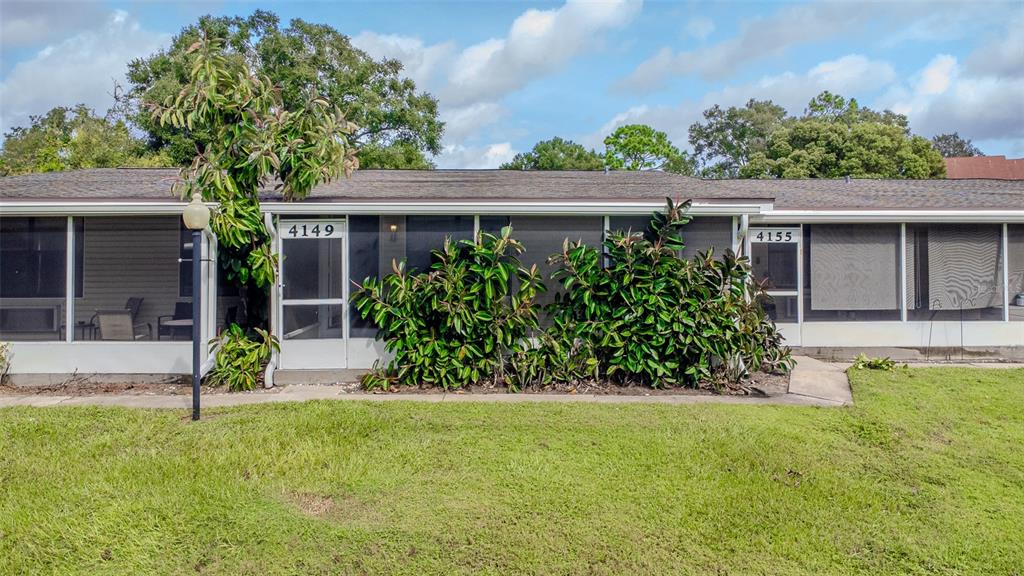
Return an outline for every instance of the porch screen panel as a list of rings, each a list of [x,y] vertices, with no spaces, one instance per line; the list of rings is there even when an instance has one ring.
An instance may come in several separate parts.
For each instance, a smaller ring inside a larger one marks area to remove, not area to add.
[[[913,306],[907,310],[909,318],[915,320],[945,320],[950,321],[1001,320],[1003,298],[1001,225],[977,224],[932,224],[908,226],[908,264],[913,264],[913,273],[908,275],[908,301],[913,293]]]
[[[421,216],[407,216],[406,221],[407,230],[406,243],[406,258],[408,268],[425,272],[429,271],[433,261],[432,252],[443,248],[446,237],[455,241],[472,238],[474,227],[474,218],[470,216],[445,216],[423,215]]]
[[[555,294],[561,292],[557,282],[551,280],[551,275],[558,267],[546,263],[549,257],[562,251],[563,243],[567,238],[571,243],[581,239],[586,245],[600,247],[603,238],[604,222],[602,217],[578,217],[574,216],[564,217],[540,216],[511,216],[511,222],[514,237],[524,244],[525,252],[519,256],[523,266],[529,269],[533,264],[537,266],[549,291],[538,295],[537,302],[542,306],[554,302]]]
[[[1009,294],[1010,304],[1009,315],[1011,321],[1024,321],[1024,224],[1013,224],[1007,226],[1008,234]]]
[[[381,256],[381,218],[377,216],[349,216],[348,221],[349,261],[349,271],[350,281],[361,284],[367,278],[378,278],[380,274]],[[362,319],[355,307],[350,306],[350,337],[357,338],[374,338],[377,332],[377,328],[373,321]],[[385,270],[390,272],[390,262]],[[357,289],[352,285],[349,291]]]
[[[176,216],[124,217],[85,217],[83,272],[84,294],[75,303],[75,339],[117,341],[192,340],[192,298],[181,298],[179,260],[181,253],[180,217]]]
[[[2,217],[0,221],[0,341],[50,341],[63,340],[65,336],[65,325],[67,242],[67,217]],[[81,246],[76,242],[76,295],[81,296]],[[81,240],[81,220],[76,222],[76,241]]]
[[[809,281],[805,287],[811,299],[807,317],[812,320],[814,311],[892,311],[893,318],[898,318],[900,305],[899,259],[900,226],[891,224],[847,224],[823,225],[810,225],[805,252],[809,261]],[[877,319],[850,314],[848,319]],[[834,320],[834,315],[824,315]]]
[[[704,216],[695,218],[681,229],[681,233],[685,246],[681,254],[682,258],[691,259],[699,253],[713,248],[715,257],[719,257],[728,249],[732,248],[732,217]],[[614,230],[638,232],[646,232],[652,216],[614,216],[609,219],[609,230]]]

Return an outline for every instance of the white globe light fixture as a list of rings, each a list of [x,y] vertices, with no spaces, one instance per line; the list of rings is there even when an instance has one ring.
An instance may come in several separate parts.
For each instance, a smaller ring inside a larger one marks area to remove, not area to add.
[[[182,215],[185,226],[189,229],[195,231],[199,231],[205,229],[208,225],[211,218],[211,214],[210,210],[202,200],[198,192],[194,192],[190,202],[184,209]]]

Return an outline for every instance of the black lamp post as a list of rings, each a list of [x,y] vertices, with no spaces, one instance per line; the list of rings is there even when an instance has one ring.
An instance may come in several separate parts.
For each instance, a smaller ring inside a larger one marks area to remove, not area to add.
[[[185,208],[182,215],[185,226],[192,231],[192,297],[193,301],[192,326],[192,420],[198,420],[200,416],[200,384],[201,378],[200,371],[201,363],[200,359],[201,341],[201,291],[202,283],[201,272],[202,255],[201,251],[202,231],[208,226],[210,219],[210,210],[202,201],[198,193],[193,193],[191,201]]]

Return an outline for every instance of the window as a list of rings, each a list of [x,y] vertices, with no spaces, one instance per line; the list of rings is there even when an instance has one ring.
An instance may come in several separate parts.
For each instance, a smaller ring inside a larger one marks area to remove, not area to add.
[[[1008,253],[1009,303],[1009,315],[1011,321],[1024,321],[1024,224],[1012,224],[1007,226],[1008,238]]]
[[[797,243],[786,243],[774,244],[752,242],[751,247],[751,265],[753,277],[760,282],[766,282],[767,290],[796,291],[798,286],[797,278],[798,272]]]
[[[0,218],[0,258],[3,262],[3,273],[0,277],[0,298],[66,298],[67,219],[63,217],[29,218]],[[75,297],[82,297],[82,287],[80,270],[81,264],[83,224],[82,219],[75,219],[76,244],[76,273]]]
[[[87,232],[82,243],[83,251],[82,280],[84,284],[84,296],[75,303],[75,331],[73,338],[77,340],[190,340],[192,331],[192,304],[181,299],[178,286],[180,271],[178,260],[181,254],[180,218],[175,216],[127,217],[84,217]]]
[[[900,226],[896,224],[816,224],[804,226],[804,321],[860,321],[901,320],[900,293]]]
[[[937,321],[1003,320],[1003,293],[1001,236],[1002,226],[983,224],[930,224],[928,225],[907,225],[907,298],[908,320]]]
[[[12,341],[35,340],[64,340],[65,321],[67,256],[67,217],[6,217],[0,219],[0,338]],[[74,222],[75,240],[75,296],[80,298],[83,294],[82,273],[83,221],[77,218]]]

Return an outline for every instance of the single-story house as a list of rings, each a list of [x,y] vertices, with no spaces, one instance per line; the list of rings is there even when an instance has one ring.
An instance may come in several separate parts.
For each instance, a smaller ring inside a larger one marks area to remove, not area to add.
[[[542,266],[567,238],[597,244],[609,229],[641,229],[666,198],[691,199],[693,221],[685,230],[686,252],[731,248],[750,257],[756,278],[766,283],[772,299],[764,304],[791,346],[809,350],[872,347],[968,351],[1016,357],[1024,352],[1024,181],[978,180],[705,180],[657,172],[556,172],[477,170],[388,171],[363,169],[350,178],[321,185],[305,201],[284,202],[268,189],[262,202],[266,225],[281,256],[281,271],[271,296],[271,328],[282,340],[275,366],[288,369],[368,368],[384,353],[371,324],[360,319],[347,303],[353,281],[390,272],[392,260],[405,259],[411,268],[425,269],[445,237],[470,238],[479,230],[494,231],[509,223],[526,247],[523,262]],[[180,222],[184,203],[169,192],[178,171],[162,169],[98,169],[0,178],[0,341],[11,342],[15,374],[188,374],[191,369],[191,237]],[[216,238],[205,235],[203,268],[203,345],[238,314],[238,298],[218,277]]]

